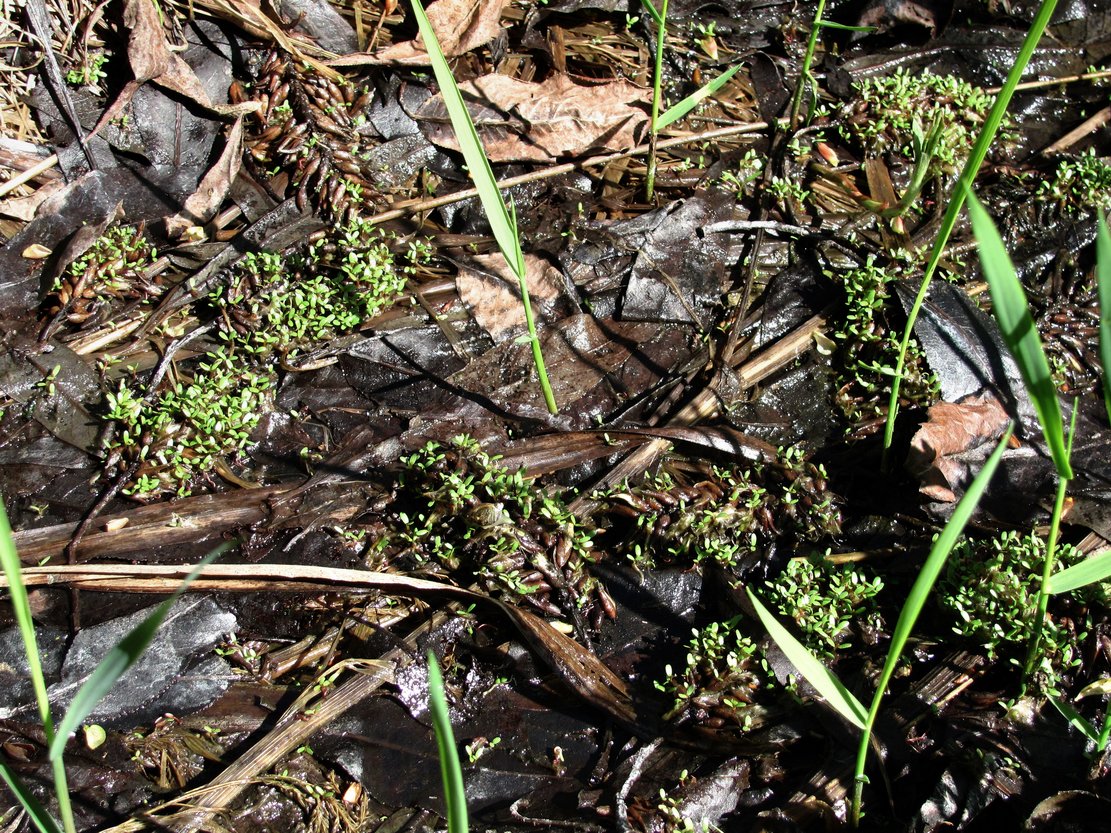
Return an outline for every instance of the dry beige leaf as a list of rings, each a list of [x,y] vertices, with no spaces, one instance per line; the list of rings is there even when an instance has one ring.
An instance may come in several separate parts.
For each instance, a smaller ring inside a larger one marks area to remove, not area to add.
[[[180,237],[191,227],[208,221],[216,213],[229,191],[240,169],[242,156],[243,131],[242,118],[238,118],[232,126],[220,157],[202,179],[196,191],[186,200],[181,212],[167,219],[166,223],[168,236],[176,239]]]
[[[540,84],[517,80],[503,75],[491,74],[460,85],[489,159],[494,162],[526,161],[540,162],[592,152],[627,150],[635,146],[648,122],[648,90],[626,81],[616,81],[594,86],[577,85],[567,75],[553,75]],[[423,129],[430,142],[458,151],[458,140],[447,118],[442,99],[438,94],[423,105],[416,115],[424,120]]]
[[[27,259],[40,260],[49,257],[52,253],[51,249],[38,243],[34,243],[26,247],[21,254],[23,258]]]
[[[445,56],[449,58],[456,57],[488,43],[500,34],[502,27],[500,21],[503,10],[509,0],[439,0],[427,7],[427,14]],[[429,61],[423,42],[417,39],[392,45],[367,57],[375,63],[393,63],[427,65]],[[332,62],[337,65],[342,62]]]
[[[490,334],[496,344],[522,334],[527,331],[518,280],[500,253],[477,257],[461,266],[456,279],[457,290],[462,301],[470,308],[477,323]],[[559,301],[565,297],[563,276],[558,270],[540,257],[525,254],[526,277],[534,314],[540,320],[555,320],[569,312],[568,308],[558,311]]]
[[[127,84],[111,108],[114,114],[127,103],[141,84],[150,81],[185,97],[208,111],[223,115],[239,115],[257,109],[257,103],[251,102],[235,105],[216,104],[212,102],[200,81],[186,61],[179,55],[171,51],[155,6],[148,0],[124,0],[124,23],[130,33],[128,43],[128,57],[135,79]],[[105,121],[103,117],[97,127],[98,131]]]
[[[955,490],[967,484],[970,479],[970,467],[978,467],[982,460],[970,461],[965,455],[972,454],[998,439],[1009,420],[1009,416],[998,400],[989,395],[983,399],[967,401],[958,404],[942,402],[929,408],[927,422],[921,426],[912,439],[906,468],[921,479],[920,492],[932,500],[947,503],[955,503],[959,496]]]

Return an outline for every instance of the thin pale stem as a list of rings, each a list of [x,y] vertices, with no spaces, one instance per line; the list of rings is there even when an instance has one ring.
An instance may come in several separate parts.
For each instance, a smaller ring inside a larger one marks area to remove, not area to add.
[[[1040,652],[1042,634],[1047,613],[1049,593],[1048,586],[1056,561],[1056,548],[1069,479],[1059,478],[1057,491],[1054,504],[1038,596],[1034,622],[1034,632],[1031,638],[1024,667],[1023,680],[1023,694],[1032,680]]]
[[[790,122],[792,130],[797,130],[802,102],[807,83],[812,79],[811,68],[816,48],[824,12],[825,0],[819,0],[813,21],[802,65],[798,82],[792,103]]]
[[[552,415],[558,413],[558,409],[547,373],[536,328],[524,270],[523,266],[517,273],[527,329],[530,339],[534,361],[547,408]]]
[[[657,30],[654,66],[653,93],[651,113],[649,150],[647,162],[646,183],[646,197],[648,201],[652,201],[654,194],[654,183],[657,165],[657,150],[658,124],[662,94],[662,78],[663,58],[666,36],[666,25],[669,0],[663,0],[657,20]]]

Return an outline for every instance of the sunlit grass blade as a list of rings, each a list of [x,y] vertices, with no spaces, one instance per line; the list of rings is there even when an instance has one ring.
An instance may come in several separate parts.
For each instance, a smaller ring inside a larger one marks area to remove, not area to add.
[[[1106,579],[1111,576],[1111,550],[1092,557],[1052,575],[1047,584],[1047,589],[1050,594],[1057,594],[1071,591]]]
[[[866,711],[861,703],[821,661],[789,632],[760,601],[750,588],[745,588],[761,622],[770,636],[806,681],[824,698],[826,702],[854,726],[863,730],[865,726]]]
[[[461,768],[444,692],[442,676],[435,656],[430,652],[428,656],[428,676],[429,704],[435,732],[447,807],[449,833],[468,833],[468,823],[466,799]]]
[[[58,825],[48,812],[37,799],[22,783],[10,769],[7,765],[0,763],[0,776],[26,812],[37,830],[41,833],[61,833]]]
[[[659,10],[648,0],[641,0],[641,4],[649,13],[657,25],[663,25],[664,19]]]
[[[1048,694],[1047,699],[1072,726],[1093,742],[1098,742],[1100,738],[1100,732],[1091,722],[1086,719],[1072,706],[1058,697]]]
[[[859,823],[865,768],[870,737],[888,687],[919,616],[931,597],[933,588],[950,554],[983,496],[1001,460],[1013,431],[1012,423],[1006,429],[997,446],[955,507],[953,514],[935,541],[909,593],[893,631],[887,655],[866,720],[865,728],[858,747],[855,771],[855,783],[851,811],[851,821],[855,828]]]
[[[737,64],[724,72],[697,90],[668,109],[658,117],[655,128],[658,132],[689,113],[701,102],[721,89],[741,68],[743,64]]]
[[[27,591],[22,579],[21,564],[15,546],[5,508],[0,500],[0,561],[7,579],[11,603],[28,662],[29,672],[42,726],[47,743],[52,743],[56,737],[50,710],[44,674],[42,668]],[[74,833],[75,827],[64,765],[60,760],[52,761],[52,774],[62,825],[66,833]],[[16,792],[22,804],[22,796]]]
[[[214,549],[186,576],[180,587],[116,645],[111,648],[79,690],[57,729],[49,750],[50,759],[56,760],[61,758],[68,738],[79,726],[117,682],[141,656],[149,646],[173,605],[205,567],[237,544],[237,541],[230,541]]]
[[[969,192],[967,196],[971,223],[978,245],[980,258],[991,292],[993,313],[999,324],[1003,337],[1017,364],[1039,420],[1048,447],[1060,477],[1066,480],[1073,478],[1066,447],[1063,420],[1057,393],[1039,335],[1028,306],[1026,296],[995,224],[975,195]]]
[[[1099,303],[1099,348],[1102,370],[1102,386],[1106,411],[1111,420],[1111,233],[1108,229],[1105,217],[1101,209],[1099,213],[1096,247],[1096,269]]]
[[[528,333],[531,339],[534,361],[547,408],[554,415],[558,409],[545,367],[529,298],[525,265],[515,214],[507,205],[499,188],[488,158],[436,35],[419,0],[411,0],[420,33],[425,45],[434,74],[466,164],[495,239],[504,258],[518,280]]]

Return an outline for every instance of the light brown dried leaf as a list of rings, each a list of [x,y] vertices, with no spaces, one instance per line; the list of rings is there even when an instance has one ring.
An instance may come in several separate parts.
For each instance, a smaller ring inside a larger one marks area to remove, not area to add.
[[[553,75],[540,84],[517,80],[504,75],[492,74],[462,84],[461,89],[488,156],[492,162],[524,161],[541,162],[590,152],[627,150],[635,146],[648,121],[648,90],[626,81],[616,81],[594,86],[577,85],[567,75]],[[425,120],[423,128],[428,139],[439,146],[459,150],[458,140],[448,121],[441,97],[437,95],[423,105],[417,115]]]
[[[500,19],[508,0],[439,0],[427,7],[427,15],[435,31],[444,55],[449,58],[456,57],[488,43],[500,34],[502,29]],[[428,56],[422,40],[418,39],[393,45],[373,54],[372,58],[375,63],[392,63],[428,65]]]
[[[959,496],[956,491],[970,481],[972,472],[982,461],[969,459],[979,449],[985,449],[999,437],[1009,420],[1009,416],[998,400],[989,395],[983,399],[963,402],[958,404],[942,402],[929,408],[927,422],[921,426],[912,439],[906,468],[921,479],[920,492],[932,500],[948,503],[956,502]]]
[[[242,156],[243,126],[241,117],[232,126],[220,157],[199,183],[197,190],[186,201],[181,212],[167,219],[167,232],[171,238],[178,238],[191,226],[206,222],[214,215],[227,195],[240,169]]]
[[[525,332],[526,327],[518,280],[510,269],[503,256],[496,254],[480,256],[461,266],[456,279],[457,290],[462,301],[470,308],[477,323],[498,343]],[[525,254],[526,279],[534,311],[540,320],[553,320],[558,317],[551,314],[559,299],[563,297],[564,279],[558,270],[540,257]]]

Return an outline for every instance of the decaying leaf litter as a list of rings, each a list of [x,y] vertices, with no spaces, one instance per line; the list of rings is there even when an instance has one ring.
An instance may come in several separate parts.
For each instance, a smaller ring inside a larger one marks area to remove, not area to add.
[[[522,228],[530,289],[559,414],[549,415],[537,385],[517,299],[469,183],[407,6],[127,3],[100,6],[30,3],[6,20],[5,187],[2,285],[4,492],[40,627],[38,638],[56,709],[114,643],[215,544],[239,536],[240,549],[203,573],[136,669],[87,721],[108,728],[100,747],[78,732],[65,755],[79,828],[435,829],[444,808],[427,705],[426,650],[442,658],[475,823],[498,829],[810,829],[844,820],[852,772],[850,727],[817,699],[753,616],[748,587],[860,696],[872,690],[900,604],[939,526],[1010,420],[1019,427],[965,544],[954,553],[877,726],[885,779],[873,763],[864,823],[877,829],[1047,825],[1102,818],[1104,757],[1043,698],[1050,692],[1098,726],[1106,695],[1074,697],[1107,675],[1105,590],[1054,599],[1045,666],[1032,696],[1016,701],[1032,578],[1054,474],[1022,382],[990,315],[967,232],[958,235],[916,326],[895,450],[907,469],[883,473],[879,448],[893,346],[970,136],[1013,59],[1033,6],[830,5],[825,19],[874,31],[823,28],[798,130],[786,126],[815,9],[784,4],[718,7],[675,2],[667,12],[664,97],[671,104],[738,62],[743,68],[702,105],[659,136],[654,200],[644,199],[655,19],[642,8],[610,3],[487,4],[439,0],[427,8]],[[1105,546],[1107,470],[1092,253],[1097,210],[1110,204],[1102,78],[1108,12],[1096,5],[1059,11],[1030,76],[1056,83],[1023,92],[975,187],[1000,224],[1034,306],[1064,397],[1079,408],[1065,565]],[[17,638],[6,632],[3,760],[46,802],[51,781]],[[946,143],[931,157],[922,146],[934,122]]]

